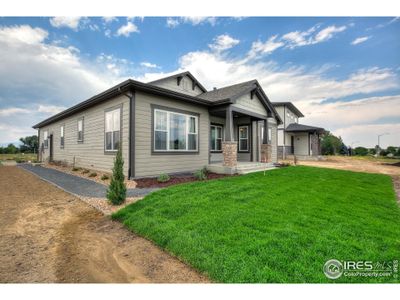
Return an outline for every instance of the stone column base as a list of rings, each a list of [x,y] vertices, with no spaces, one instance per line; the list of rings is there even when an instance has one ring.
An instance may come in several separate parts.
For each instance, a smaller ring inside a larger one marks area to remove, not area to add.
[[[225,141],[227,142],[222,142],[223,162],[223,166],[230,167],[235,167],[237,164],[237,142],[234,141],[230,142]]]
[[[271,162],[272,160],[272,149],[271,144],[261,144],[261,162],[266,163]]]

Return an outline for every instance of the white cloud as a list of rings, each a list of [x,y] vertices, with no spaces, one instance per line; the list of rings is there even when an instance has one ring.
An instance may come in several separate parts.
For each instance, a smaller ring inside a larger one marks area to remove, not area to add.
[[[352,45],[356,45],[364,42],[371,38],[370,36],[366,36],[364,37],[359,37],[352,41],[351,43]]]
[[[118,20],[116,17],[112,16],[106,16],[101,18],[103,19],[105,23],[111,23]]]
[[[0,27],[0,40],[9,43],[22,43],[30,45],[42,43],[48,36],[48,32],[42,29],[37,27],[33,28],[27,25],[19,25],[21,26],[4,27]]]
[[[141,62],[140,65],[147,68],[158,68],[160,67],[155,64],[148,62]]]
[[[0,109],[0,116],[3,117],[8,117],[17,114],[25,114],[30,112],[30,110],[21,108],[13,107],[10,108]]]
[[[338,33],[343,31],[346,30],[346,26],[337,27],[335,26],[330,26],[326,28],[325,28],[317,33],[317,34],[314,39],[314,43],[318,43],[321,42],[326,41],[332,38],[335,33]]]
[[[138,33],[139,31],[139,30],[136,25],[129,21],[125,24],[126,25],[121,26],[117,31],[116,35],[119,36],[124,35],[122,36],[129,37],[130,35],[130,34],[135,32]]]
[[[179,20],[175,18],[169,18],[171,17],[167,18],[166,22],[166,26],[170,28],[174,28],[178,26],[180,24]]]
[[[66,109],[67,108],[62,106],[46,105],[39,105],[37,111],[40,112],[44,113],[48,113],[52,115],[56,114]]]
[[[80,24],[82,17],[52,17],[54,18],[50,18],[50,24],[54,27],[58,28],[65,27],[70,28],[74,30],[77,30]]]
[[[252,43],[252,45],[251,49],[248,54],[249,58],[253,58],[261,54],[269,54],[276,50],[277,49],[284,46],[284,43],[280,41],[276,41],[277,37],[277,35],[275,35],[271,37],[267,40],[268,41],[262,42],[259,40],[255,42]]]
[[[240,40],[233,38],[230,36],[226,34],[225,34],[217,36],[214,40],[213,43],[214,44],[209,44],[210,49],[211,49],[218,52],[229,49],[239,44]]]

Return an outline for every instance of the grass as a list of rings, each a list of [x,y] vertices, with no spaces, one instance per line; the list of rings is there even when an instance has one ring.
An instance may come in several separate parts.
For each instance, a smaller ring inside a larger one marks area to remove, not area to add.
[[[118,211],[112,217],[121,221],[131,230],[151,240],[218,282],[331,282],[322,272],[323,265],[328,259],[386,261],[400,258],[400,210],[397,204],[390,176],[302,166],[296,166],[266,172],[265,177],[262,172],[216,180],[178,185],[152,193],[145,198]],[[343,276],[333,282],[387,282],[396,280],[385,278],[349,278]]]
[[[0,161],[10,160],[21,161],[31,161],[36,162],[37,160],[37,154],[29,153],[24,154],[22,153],[19,153],[15,154],[0,154]]]

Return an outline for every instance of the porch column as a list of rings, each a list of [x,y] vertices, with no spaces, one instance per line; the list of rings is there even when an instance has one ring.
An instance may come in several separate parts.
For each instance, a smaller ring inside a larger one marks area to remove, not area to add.
[[[264,119],[263,126],[264,124],[264,129],[263,134],[261,148],[261,162],[262,162],[266,163],[271,162],[271,144],[268,143],[268,123],[267,119]]]
[[[237,143],[234,139],[233,130],[233,117],[231,105],[229,105],[226,110],[226,114],[225,135],[225,140],[222,144],[223,160],[223,166],[230,167],[235,167],[237,164]]]

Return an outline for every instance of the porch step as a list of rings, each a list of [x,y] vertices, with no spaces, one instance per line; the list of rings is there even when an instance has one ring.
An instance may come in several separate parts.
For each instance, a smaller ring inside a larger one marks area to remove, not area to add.
[[[246,174],[254,172],[259,172],[261,171],[275,169],[275,167],[273,163],[244,163],[240,162],[236,167],[226,167],[221,164],[223,163],[214,163],[207,166],[207,168],[209,171],[221,174]]]
[[[258,163],[260,164],[246,165],[238,165],[236,168],[236,172],[241,175],[256,172],[258,172],[266,170],[270,170],[275,169],[275,166],[272,164],[266,164]]]

